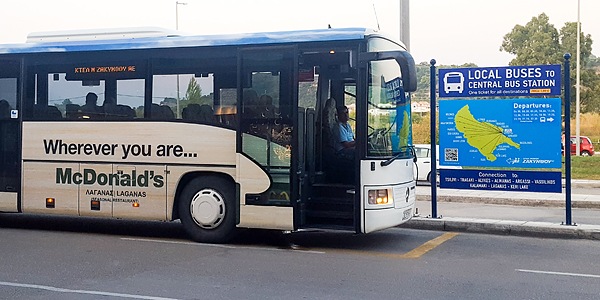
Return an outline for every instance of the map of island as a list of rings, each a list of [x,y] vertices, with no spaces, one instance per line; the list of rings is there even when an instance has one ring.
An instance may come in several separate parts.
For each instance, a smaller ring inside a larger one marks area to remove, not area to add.
[[[466,105],[458,111],[455,116],[455,123],[456,127],[464,136],[467,140],[468,144],[478,149],[481,154],[485,156],[488,161],[496,161],[496,156],[491,153],[498,147],[498,145],[505,143],[520,149],[520,145],[511,140],[510,138],[503,134],[503,129],[495,125],[485,122],[478,122],[469,111],[469,106]]]

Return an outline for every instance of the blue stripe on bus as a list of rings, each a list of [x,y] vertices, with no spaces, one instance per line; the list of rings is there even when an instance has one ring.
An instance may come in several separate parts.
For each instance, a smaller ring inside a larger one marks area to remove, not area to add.
[[[220,35],[198,36],[159,37],[145,38],[102,40],[62,42],[32,43],[0,45],[0,54],[34,53],[57,52],[71,52],[117,50],[138,49],[172,48],[181,47],[226,46],[257,44],[277,44],[303,42],[357,40],[362,39],[373,31],[363,28],[347,28],[343,29],[330,29],[259,33],[251,33]]]

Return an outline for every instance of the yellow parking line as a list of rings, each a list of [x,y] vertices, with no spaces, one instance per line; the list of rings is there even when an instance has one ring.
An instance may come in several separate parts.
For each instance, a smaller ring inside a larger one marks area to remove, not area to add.
[[[383,257],[392,258],[418,258],[424,254],[459,234],[457,233],[446,233],[425,243],[411,251],[407,253],[403,254],[398,254],[378,252],[356,250],[321,248],[308,249],[310,250],[317,251],[324,253],[338,253],[360,255],[366,255]]]
[[[424,254],[459,234],[457,233],[446,233],[425,243],[411,251],[405,254],[401,255],[402,258],[418,258]]]

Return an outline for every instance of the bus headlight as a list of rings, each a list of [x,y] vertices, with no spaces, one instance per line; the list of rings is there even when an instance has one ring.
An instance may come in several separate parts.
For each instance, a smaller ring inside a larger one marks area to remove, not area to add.
[[[374,190],[369,190],[368,193],[368,204],[373,205],[383,205],[392,204],[393,202],[393,197],[390,189],[378,189]]]

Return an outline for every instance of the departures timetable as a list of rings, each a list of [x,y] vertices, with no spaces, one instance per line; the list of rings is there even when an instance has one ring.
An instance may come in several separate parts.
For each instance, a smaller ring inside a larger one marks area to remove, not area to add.
[[[541,104],[530,104],[526,105],[514,103],[513,108],[513,121],[518,122],[525,123],[542,122],[540,123],[548,122],[552,122],[557,120],[557,115],[561,111],[557,112],[555,107],[543,103]]]

